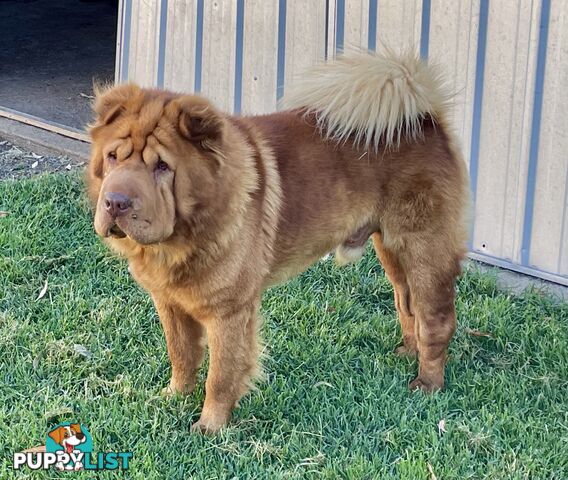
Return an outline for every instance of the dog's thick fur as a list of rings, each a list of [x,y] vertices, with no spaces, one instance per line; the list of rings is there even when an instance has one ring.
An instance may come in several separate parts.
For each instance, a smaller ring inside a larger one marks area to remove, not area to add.
[[[263,289],[298,274],[334,248],[341,264],[358,259],[369,236],[394,288],[396,306],[402,327],[403,343],[398,352],[419,356],[419,375],[409,386],[429,391],[443,387],[446,350],[455,329],[454,286],[466,245],[465,215],[469,198],[466,168],[446,126],[446,94],[436,71],[414,56],[397,57],[389,54],[346,57],[319,67],[306,76],[289,98],[290,110],[263,116],[235,117],[219,112],[204,98],[124,85],[98,92],[95,107],[97,119],[91,130],[93,142],[89,173],[89,191],[95,207],[95,228],[111,247],[128,258],[134,278],[151,294],[162,322],[172,365],[172,377],[166,393],[189,392],[194,386],[207,338],[210,360],[203,413],[193,429],[214,432],[226,424],[237,401],[247,390],[258,369],[258,309]]]

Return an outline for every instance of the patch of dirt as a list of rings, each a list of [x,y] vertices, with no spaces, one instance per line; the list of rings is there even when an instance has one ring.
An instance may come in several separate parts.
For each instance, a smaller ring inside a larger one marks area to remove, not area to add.
[[[79,169],[83,169],[85,165],[85,161],[75,161],[65,156],[44,155],[40,155],[27,151],[16,146],[5,140],[0,137],[0,181],[10,179],[12,180],[32,177],[43,173],[72,171]]]

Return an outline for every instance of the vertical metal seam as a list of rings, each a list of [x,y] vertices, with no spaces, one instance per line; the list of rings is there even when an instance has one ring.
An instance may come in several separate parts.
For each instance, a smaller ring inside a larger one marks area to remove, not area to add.
[[[550,16],[550,0],[542,0],[540,20],[534,92],[528,167],[523,224],[523,230],[521,246],[521,264],[526,267],[529,264],[533,221],[537,168],[539,148],[545,71],[547,51],[549,22]]]
[[[377,31],[377,22],[378,4],[378,0],[369,0],[369,8],[368,31],[368,50],[372,51],[376,51]]]
[[[562,241],[566,234],[566,213],[568,206],[568,172],[565,176],[564,189],[564,204],[562,216],[562,225],[560,237],[560,245],[562,245]],[[562,261],[564,256],[568,251],[560,247],[560,253],[557,264],[557,269],[559,273],[561,270]]]
[[[123,25],[125,10],[125,4],[124,0],[119,0],[118,16],[117,20],[116,33],[117,33],[115,45],[115,56],[114,79],[115,84],[119,83],[121,78],[122,60],[123,48],[122,50],[123,40]]]
[[[195,60],[194,83],[194,92],[198,93],[201,91],[202,73],[203,36],[203,29],[204,7],[204,0],[197,0],[196,25],[195,52]]]
[[[120,78],[121,82],[126,82],[129,77],[129,61],[131,38],[132,6],[132,0],[125,0],[125,10],[123,22],[123,27],[122,32],[123,36],[122,47],[122,60],[121,65]]]
[[[483,98],[484,76],[486,49],[488,18],[488,8],[489,0],[480,0],[480,5],[477,47],[473,110],[469,171],[470,173],[470,185],[474,209],[475,209],[478,175],[481,120]],[[472,249],[475,224],[471,227],[470,249]]]
[[[157,86],[161,88],[164,87],[164,79],[166,47],[167,21],[168,0],[161,0],[160,7],[159,39],[158,46],[158,53],[157,76]]]
[[[335,54],[341,53],[344,49],[345,25],[345,0],[336,0],[335,17]]]
[[[420,57],[427,60],[429,52],[430,23],[431,11],[431,0],[423,0],[422,3],[421,31],[420,46]]]
[[[287,4],[287,0],[279,0],[278,27],[278,39],[277,62],[277,79],[276,92],[277,100],[281,99],[284,93],[285,71],[286,40],[286,26]]]
[[[326,0],[325,3],[325,22],[324,35],[325,39],[324,50],[324,58],[327,62],[328,57],[328,53],[329,31],[329,22],[330,24],[329,15],[329,1],[331,0]]]
[[[245,4],[244,0],[237,0],[236,27],[235,75],[234,86],[234,108],[233,106],[234,113],[240,113],[241,109],[242,97],[243,63],[244,33],[244,14]]]

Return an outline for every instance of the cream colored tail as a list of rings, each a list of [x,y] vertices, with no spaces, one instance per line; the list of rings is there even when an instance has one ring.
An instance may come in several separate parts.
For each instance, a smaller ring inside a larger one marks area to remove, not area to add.
[[[414,54],[397,55],[388,52],[383,54],[360,53],[343,55],[330,62],[314,67],[293,85],[290,91],[286,93],[283,103],[286,108],[301,108],[316,115],[319,126],[326,136],[342,141],[353,138],[356,144],[377,150],[380,144],[388,148],[398,146],[402,138],[415,139],[421,135],[421,119],[428,115],[438,121],[445,114],[450,96],[437,68],[426,63]]]

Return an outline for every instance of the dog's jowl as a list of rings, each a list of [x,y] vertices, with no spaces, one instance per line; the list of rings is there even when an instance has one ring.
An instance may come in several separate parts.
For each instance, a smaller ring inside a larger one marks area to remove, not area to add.
[[[403,335],[399,353],[418,356],[418,374],[409,387],[428,391],[443,388],[447,346],[455,330],[454,284],[466,246],[465,218],[469,199],[466,169],[447,124],[447,93],[436,69],[413,56],[402,57],[360,54],[338,58],[307,73],[290,91],[285,111],[263,116],[236,117],[219,111],[205,98],[123,85],[97,92],[88,185],[95,211],[94,228],[110,247],[127,258],[134,278],[151,294],[163,326],[173,373],[165,393],[191,392],[207,344],[211,356],[203,411],[193,430],[213,432],[226,425],[239,398],[246,393],[258,372],[258,312],[262,290],[301,272],[333,249],[340,264],[360,259],[369,237],[393,287]]]

